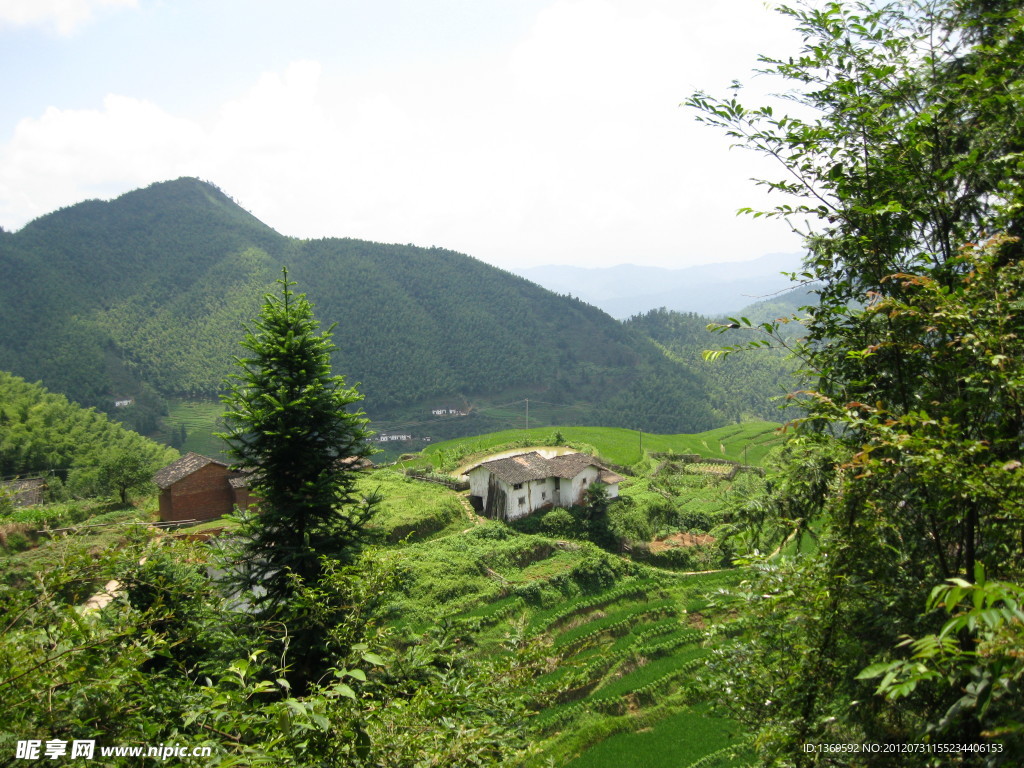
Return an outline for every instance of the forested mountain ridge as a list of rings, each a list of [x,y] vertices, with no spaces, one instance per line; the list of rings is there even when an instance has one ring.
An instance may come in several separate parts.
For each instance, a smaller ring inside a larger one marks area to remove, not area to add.
[[[662,308],[629,318],[625,323],[626,327],[655,342],[668,358],[699,376],[721,412],[732,422],[754,419],[783,422],[787,417],[780,409],[786,404],[783,396],[801,387],[796,372],[800,366],[783,343],[768,348],[747,350],[711,361],[704,360],[705,349],[744,344],[758,337],[756,329],[740,328],[731,329],[722,336],[708,333],[709,318],[693,313],[680,313]],[[774,302],[765,306],[753,305],[743,311],[753,323],[800,314],[784,302]],[[801,336],[804,326],[794,321],[785,328],[793,336]]]
[[[0,238],[0,265],[11,278],[0,287],[0,320],[6,332],[0,342],[0,367],[89,405],[110,411],[114,398],[133,396],[139,408],[116,415],[147,432],[161,395],[216,395],[240,347],[241,329],[286,265],[299,290],[308,294],[324,324],[337,323],[335,368],[361,387],[371,417],[396,412],[413,405],[460,396],[500,397],[504,392],[540,391],[549,402],[589,403],[588,421],[668,432],[699,431],[724,422],[701,377],[669,360],[655,344],[582,301],[561,296],[470,257],[443,249],[381,244],[348,239],[302,241],[282,236],[243,210],[215,187],[192,178],[151,185],[109,202],[89,201],[52,213]]]

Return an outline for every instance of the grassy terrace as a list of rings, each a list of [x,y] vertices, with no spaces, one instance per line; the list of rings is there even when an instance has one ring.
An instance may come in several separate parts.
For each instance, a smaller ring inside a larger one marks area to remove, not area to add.
[[[494,523],[471,527],[463,516],[455,527],[403,546],[401,565],[407,577],[391,608],[397,631],[423,631],[442,618],[465,627],[482,653],[505,653],[508,637],[518,635],[542,644],[550,664],[529,690],[536,712],[531,724],[540,751],[527,768],[547,765],[681,767],[723,768],[747,764],[752,758],[739,726],[709,709],[697,679],[710,652],[703,627],[715,617],[709,605],[715,592],[739,581],[743,573],[731,570],[688,575],[646,565],[597,548],[588,542],[545,537],[543,522],[521,534]],[[568,444],[591,446],[601,457],[620,465],[640,460],[639,433],[627,430],[583,427],[547,428],[516,430],[434,444],[409,464],[443,470],[510,447],[550,444],[556,430]],[[673,465],[652,477],[656,463],[646,460],[640,475],[622,484],[623,502],[638,515],[665,503],[693,519],[702,515],[716,522],[727,506],[730,488],[748,483],[742,474],[735,483],[723,479],[720,464]],[[695,435],[643,435],[643,452],[690,454],[757,464],[780,439],[775,423],[747,423]],[[402,491],[397,470],[387,490]],[[453,494],[449,490],[423,484],[434,494]]]
[[[552,765],[678,767],[724,768],[744,763],[744,737],[737,725],[709,710],[696,680],[710,651],[702,627],[714,617],[709,605],[712,594],[742,577],[738,570],[690,575],[640,563],[585,541],[545,535],[542,525],[536,533],[517,532],[500,523],[473,521],[458,494],[446,487],[412,480],[396,469],[379,469],[359,479],[359,492],[381,498],[373,525],[379,535],[379,555],[396,563],[402,573],[386,614],[399,640],[407,633],[429,632],[443,620],[457,624],[483,654],[508,653],[510,636],[541,646],[548,666],[527,692],[535,714],[529,723],[539,752],[525,768]],[[714,516],[724,503],[729,484],[710,466],[705,474],[691,464],[697,475],[664,471],[655,478],[642,475],[623,483],[623,500],[637,514],[647,515],[647,504]],[[778,438],[773,424],[738,425],[698,435],[644,436],[644,451],[687,453],[744,460],[755,464]],[[563,428],[565,441],[590,444],[604,457],[616,463],[630,462],[637,433],[619,429]],[[432,446],[421,462],[429,465],[454,452],[465,456],[523,439],[542,441],[553,429],[504,432]],[[155,503],[142,510],[80,509],[73,505],[52,508],[44,516],[73,523],[146,521],[154,518]],[[3,551],[8,579],[28,578],[32,569],[52,566],[60,557],[56,541],[26,552]],[[127,531],[125,527],[79,529],[99,546],[116,546]],[[222,521],[212,521],[188,531],[224,526]],[[653,472],[653,462],[640,465]]]
[[[476,437],[440,442],[427,447],[420,457],[409,463],[421,466],[431,465],[437,469],[454,457],[469,459],[478,454],[482,456],[511,444],[545,445],[557,431],[568,443],[590,445],[602,457],[611,462],[622,465],[634,464],[642,459],[641,446],[644,453],[673,452],[683,454],[698,454],[710,458],[723,458],[755,465],[759,464],[769,450],[780,442],[779,425],[771,422],[747,422],[696,434],[659,435],[618,428],[590,427],[547,427],[524,430],[507,430]]]
[[[481,653],[507,653],[506,638],[517,633],[544,645],[549,670],[537,678],[529,692],[537,714],[531,723],[541,752],[530,765],[543,766],[549,758],[557,765],[604,765],[618,759],[619,765],[686,766],[702,758],[709,767],[733,765],[729,745],[742,749],[742,735],[736,725],[706,710],[694,682],[709,651],[702,630],[711,593],[741,578],[736,570],[694,575],[677,575],[654,570],[602,551],[588,542],[560,542],[543,536],[517,533],[493,522],[403,546],[399,562],[406,576],[391,606],[392,623],[400,633],[426,631],[441,618],[456,622],[471,634]],[[642,764],[629,757],[632,749],[646,755]],[[686,742],[686,749],[677,748],[680,738]]]

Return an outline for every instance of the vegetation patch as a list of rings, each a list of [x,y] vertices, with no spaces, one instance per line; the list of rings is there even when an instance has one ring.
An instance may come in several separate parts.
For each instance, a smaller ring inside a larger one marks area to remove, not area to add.
[[[701,764],[701,768],[724,768],[734,763],[734,757],[727,753],[729,747],[735,744],[742,732],[738,725],[728,720],[711,716],[696,710],[688,708],[649,724],[638,718],[626,718],[619,726],[618,731],[590,747],[576,759],[566,764],[568,768],[621,768],[628,765],[649,768],[686,768],[697,763],[707,756],[722,752],[715,762]]]

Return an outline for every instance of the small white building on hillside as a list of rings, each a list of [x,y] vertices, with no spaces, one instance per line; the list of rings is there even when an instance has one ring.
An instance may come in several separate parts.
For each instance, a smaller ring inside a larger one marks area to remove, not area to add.
[[[584,454],[574,453],[545,458],[536,451],[480,463],[465,473],[470,483],[470,500],[476,509],[489,518],[510,521],[523,517],[543,508],[555,506],[564,507],[582,503],[585,491],[596,482],[603,482],[610,498],[616,498],[621,477]]]

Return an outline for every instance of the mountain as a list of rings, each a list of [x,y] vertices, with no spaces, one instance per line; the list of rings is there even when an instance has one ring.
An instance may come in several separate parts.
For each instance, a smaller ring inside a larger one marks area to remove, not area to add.
[[[677,269],[624,265],[607,268],[595,268],[564,266],[545,266],[517,269],[516,273],[557,293],[576,296],[617,318],[623,319],[661,307],[681,312],[692,312],[717,317],[733,313],[755,301],[767,298],[792,287],[791,281],[780,273],[799,271],[802,256],[798,254],[771,254],[750,261],[710,264]]]
[[[634,427],[660,432],[695,432],[725,423],[701,376],[672,360],[652,341],[578,299],[559,296],[524,279],[453,251],[343,239],[299,240],[282,236],[240,208],[218,188],[194,178],[151,185],[108,202],[88,201],[39,218],[15,233],[0,233],[0,267],[7,278],[0,286],[0,368],[46,385],[83,404],[111,412],[115,400],[134,400],[116,415],[142,431],[151,432],[167,396],[215,396],[233,365],[244,323],[257,313],[263,294],[274,289],[283,265],[313,303],[324,326],[335,324],[335,370],[360,386],[370,418],[394,420],[427,411],[430,405],[495,403],[524,396],[577,408],[578,422]]]
[[[76,474],[79,484],[85,484],[105,455],[111,452],[128,453],[140,457],[154,470],[178,457],[177,451],[144,438],[99,414],[70,402],[64,396],[49,392],[39,384],[32,384],[0,370],[0,459],[0,481],[14,476],[57,472],[65,478],[72,469],[72,480]]]

